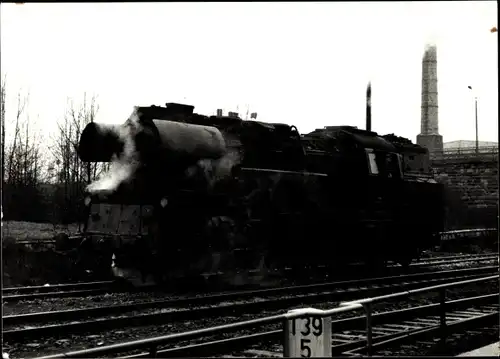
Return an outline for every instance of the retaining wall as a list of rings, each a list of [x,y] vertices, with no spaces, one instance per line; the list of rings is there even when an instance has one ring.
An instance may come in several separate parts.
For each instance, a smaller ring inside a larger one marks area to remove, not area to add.
[[[435,160],[431,163],[436,179],[440,182],[446,185],[447,222],[445,226],[449,229],[464,228],[498,228],[498,197],[499,193],[498,180],[498,160],[497,156],[476,156],[473,158],[469,156],[465,156],[461,158]]]

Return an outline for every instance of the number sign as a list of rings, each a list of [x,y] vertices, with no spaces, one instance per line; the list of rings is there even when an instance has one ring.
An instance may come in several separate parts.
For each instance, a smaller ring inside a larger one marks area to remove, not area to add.
[[[331,357],[331,348],[332,344],[331,335],[331,317],[322,317],[315,315],[306,315],[303,317],[287,320],[285,324],[285,331],[286,335],[284,357]],[[316,311],[310,307],[306,309],[302,309],[290,311],[289,313],[295,313],[298,311]]]

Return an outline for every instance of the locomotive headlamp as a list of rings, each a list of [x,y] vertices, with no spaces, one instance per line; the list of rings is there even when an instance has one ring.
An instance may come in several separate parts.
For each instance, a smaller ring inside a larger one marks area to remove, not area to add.
[[[92,197],[88,196],[84,199],[84,204],[85,206],[89,206],[91,202],[91,198]]]
[[[167,206],[168,202],[167,198],[162,198],[160,202],[161,207],[164,208]]]

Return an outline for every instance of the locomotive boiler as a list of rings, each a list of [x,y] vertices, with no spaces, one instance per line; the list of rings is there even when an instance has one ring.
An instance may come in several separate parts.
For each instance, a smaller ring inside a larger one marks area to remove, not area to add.
[[[435,245],[435,233],[442,230],[443,218],[442,186],[433,180],[428,167],[410,168],[425,162],[428,152],[420,146],[401,142],[395,137],[383,137],[374,132],[347,126],[324,127],[302,136],[293,125],[245,121],[237,117],[207,116],[194,113],[194,106],[169,103],[165,106],[137,107],[124,125],[114,126],[92,123],[82,132],[78,152],[82,161],[111,163],[111,169],[105,176],[89,186],[85,201],[87,211],[81,250],[95,257],[101,257],[105,266],[110,266],[115,275],[129,277],[141,273],[143,281],[148,274],[157,282],[189,278],[209,277],[215,274],[234,285],[260,280],[269,273],[284,273],[284,268],[327,267],[359,261],[375,266],[390,260],[407,265],[425,249]],[[423,160],[415,162],[415,156]]]

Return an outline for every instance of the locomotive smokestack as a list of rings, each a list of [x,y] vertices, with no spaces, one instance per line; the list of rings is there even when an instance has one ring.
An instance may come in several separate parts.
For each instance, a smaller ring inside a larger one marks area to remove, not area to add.
[[[366,96],[366,129],[367,131],[371,131],[371,82],[369,82],[367,87]]]
[[[134,107],[134,111],[124,125],[116,126],[90,124],[83,130],[80,142],[80,157],[82,161],[111,162],[110,169],[102,175],[98,179],[87,186],[86,190],[92,193],[98,191],[113,192],[123,183],[132,179],[139,164],[139,158],[134,139],[140,128],[138,107]]]
[[[114,154],[120,154],[123,150],[124,144],[119,135],[120,131],[120,125],[114,125],[100,124],[93,122],[86,126],[81,135],[77,152],[81,160],[85,162],[110,162]]]

